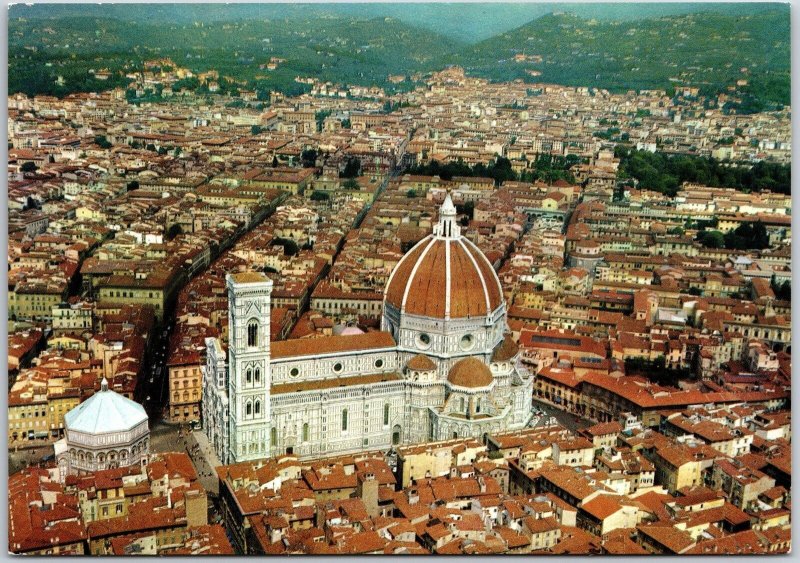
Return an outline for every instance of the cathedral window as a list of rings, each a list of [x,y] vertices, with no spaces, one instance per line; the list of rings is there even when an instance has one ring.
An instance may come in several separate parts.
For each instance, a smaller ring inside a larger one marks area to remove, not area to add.
[[[309,439],[309,425],[308,423],[304,423],[302,429],[302,440],[306,443]]]
[[[260,400],[256,400],[254,404],[254,414],[258,416],[261,412],[261,402]]]
[[[348,427],[348,410],[343,408],[342,412],[342,416],[341,427],[342,431],[347,431]]]
[[[251,369],[247,369],[246,372],[246,383],[248,384],[252,384],[253,379],[252,375],[252,371]]]
[[[417,336],[417,346],[422,349],[426,349],[430,347],[431,343],[430,335],[422,333]]]
[[[299,375],[299,371],[298,368],[295,367],[290,370],[290,375],[293,377],[295,377]]]
[[[247,343],[248,347],[256,347],[258,344],[258,323],[255,321],[250,321],[247,327]]]
[[[377,368],[381,368],[383,365],[383,361],[382,359],[378,359],[374,362],[374,366]]]
[[[333,371],[337,373],[341,372],[343,368],[343,366],[341,363],[337,362],[333,367]]]
[[[273,427],[270,432],[270,438],[271,446],[274,448],[277,442],[277,428]]]
[[[465,401],[463,397],[462,396],[459,400],[459,410],[461,411],[465,411]]]
[[[390,408],[390,406],[387,402],[384,406],[383,419],[383,423],[385,426],[389,424]]]
[[[261,375],[260,368],[256,368],[254,373],[255,377],[255,382],[256,384],[260,384],[261,380]]]
[[[245,409],[245,413],[248,417],[252,415],[252,406],[251,402],[248,401],[246,404]]]

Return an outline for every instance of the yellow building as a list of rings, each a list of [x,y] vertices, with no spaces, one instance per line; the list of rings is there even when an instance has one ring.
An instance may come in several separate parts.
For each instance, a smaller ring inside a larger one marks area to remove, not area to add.
[[[104,305],[148,305],[153,307],[156,318],[160,320],[168,303],[174,296],[184,277],[180,271],[170,271],[165,269],[152,272],[137,272],[133,274],[116,274],[97,282],[98,301]]]
[[[664,487],[672,494],[685,487],[695,487],[703,484],[702,472],[705,466],[712,464],[713,460],[706,460],[705,456],[699,453],[695,455],[684,446],[675,445],[658,449],[653,456],[652,460],[655,467],[655,483]]]
[[[51,319],[53,309],[65,300],[67,292],[67,282],[58,283],[48,282],[49,283],[21,282],[8,295],[8,316],[18,319],[47,320]]]
[[[398,454],[397,471],[402,488],[409,486],[412,480],[440,477],[449,474],[451,467],[473,463],[479,454],[486,451],[487,447],[475,440],[463,441],[459,440],[400,448]]]
[[[201,368],[203,359],[198,352],[181,354],[170,360],[168,365],[169,375],[169,422],[180,423],[196,421],[200,420],[200,402],[202,394],[202,377]]]
[[[244,184],[264,188],[268,188],[280,190],[288,192],[294,195],[303,194],[306,188],[313,181],[314,168],[273,168],[275,169],[259,170],[259,175],[246,175],[244,179]]]
[[[44,389],[16,391],[12,389],[8,397],[8,439],[9,447],[21,445],[33,440],[43,440],[49,438],[48,403]]]

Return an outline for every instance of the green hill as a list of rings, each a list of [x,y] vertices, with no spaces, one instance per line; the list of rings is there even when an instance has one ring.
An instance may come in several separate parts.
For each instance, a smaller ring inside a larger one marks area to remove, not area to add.
[[[96,16],[74,15],[72,7],[45,18],[35,7],[14,7],[9,14],[9,92],[64,94],[74,91],[89,91],[127,84],[123,73],[140,69],[143,60],[165,56],[194,71],[215,69],[260,90],[276,89],[295,94],[304,87],[294,82],[296,76],[314,76],[331,82],[382,86],[394,90],[414,87],[409,81],[395,86],[387,83],[388,74],[409,75],[459,63],[471,74],[499,81],[516,79],[606,88],[615,91],[670,87],[683,84],[701,87],[704,94],[722,93],[741,79],[749,83],[739,89],[744,96],[743,110],[754,111],[790,103],[790,56],[789,7],[772,4],[736,15],[725,10],[641,19],[591,19],[570,14],[547,14],[515,29],[470,44],[436,32],[411,25],[396,17],[357,17],[341,13],[320,13],[321,8],[310,8],[306,16],[297,6],[273,11],[287,16],[279,19],[264,18],[266,7],[242,5],[231,13],[241,19],[190,21],[170,18],[166,7],[147,22],[133,10],[130,19],[119,19],[120,5],[99,9]],[[88,71],[106,68],[116,74],[106,82],[96,81]],[[272,56],[287,60],[272,72],[259,68]],[[218,7],[208,10],[215,18],[222,16]],[[476,23],[470,20],[464,27],[477,30]],[[422,13],[437,13],[430,5]],[[515,55],[527,55],[524,61],[515,60]],[[384,8],[375,4],[367,13]],[[601,13],[581,8],[583,14]],[[64,85],[55,83],[62,76]]]
[[[681,84],[698,86],[709,92],[723,91],[739,79],[748,79],[753,84],[749,91],[770,102],[789,104],[790,37],[788,9],[777,8],[761,13],[740,16],[711,13],[696,14],[630,21],[609,21],[587,20],[571,14],[548,15],[467,48],[449,58],[450,62],[463,65],[470,73],[500,81],[518,79],[574,85],[595,86],[617,91],[629,89],[666,88]],[[517,54],[542,57],[522,62],[513,60]],[[534,79],[528,71],[536,71],[542,74]]]
[[[291,90],[300,87],[293,81],[296,76],[315,76],[323,80],[368,85],[385,85],[388,75],[435,69],[445,54],[463,47],[460,43],[435,33],[414,28],[393,18],[365,19],[345,17],[198,23],[149,23],[125,22],[112,18],[68,17],[47,19],[14,19],[9,22],[9,92],[42,93],[62,95],[72,91],[88,91],[126,81],[118,74],[111,81],[100,84],[90,77],[89,70],[107,68],[116,73],[140,69],[142,60],[170,56],[176,64],[198,71],[217,69],[220,73],[265,89]],[[271,72],[259,67],[273,56],[287,61]],[[56,84],[58,76],[65,78],[63,87]]]

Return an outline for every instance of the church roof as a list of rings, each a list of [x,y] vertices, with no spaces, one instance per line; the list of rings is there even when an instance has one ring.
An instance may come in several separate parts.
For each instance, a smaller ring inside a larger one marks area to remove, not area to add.
[[[448,382],[456,386],[468,388],[477,388],[489,386],[493,381],[493,376],[489,367],[482,361],[474,357],[467,357],[455,363],[450,370],[448,374]]]
[[[422,354],[418,354],[409,360],[406,365],[408,369],[415,371],[430,371],[436,369],[436,365],[430,358]]]
[[[516,356],[519,351],[519,346],[514,341],[511,335],[507,334],[504,339],[495,349],[492,356],[492,362],[502,362],[507,361]]]
[[[141,405],[109,389],[105,378],[100,391],[70,411],[65,416],[66,429],[91,434],[95,434],[126,431],[130,430],[149,418]]]
[[[385,301],[404,313],[438,319],[481,317],[490,316],[503,303],[503,294],[498,277],[486,256],[468,239],[461,236],[459,227],[455,221],[455,210],[448,198],[440,211],[440,221],[434,228],[434,233],[425,238],[403,257],[392,272],[385,291]]]
[[[327,336],[315,338],[305,338],[271,342],[271,355],[273,359],[281,359],[294,357],[362,351],[395,347],[395,341],[388,332],[376,331],[361,334],[336,336]]]

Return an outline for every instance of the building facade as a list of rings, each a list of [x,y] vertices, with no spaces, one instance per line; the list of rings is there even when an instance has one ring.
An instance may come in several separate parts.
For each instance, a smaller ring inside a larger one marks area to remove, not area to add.
[[[505,302],[497,274],[480,250],[460,233],[454,206],[448,195],[433,233],[412,248],[396,266],[385,288],[382,330],[353,336],[334,336],[269,343],[269,327],[271,282],[264,274],[248,272],[227,275],[230,337],[227,354],[217,339],[207,339],[202,411],[203,426],[222,463],[232,463],[289,453],[308,458],[455,438],[480,437],[487,433],[526,427],[531,417],[533,376],[520,365],[518,348],[508,333]]]

